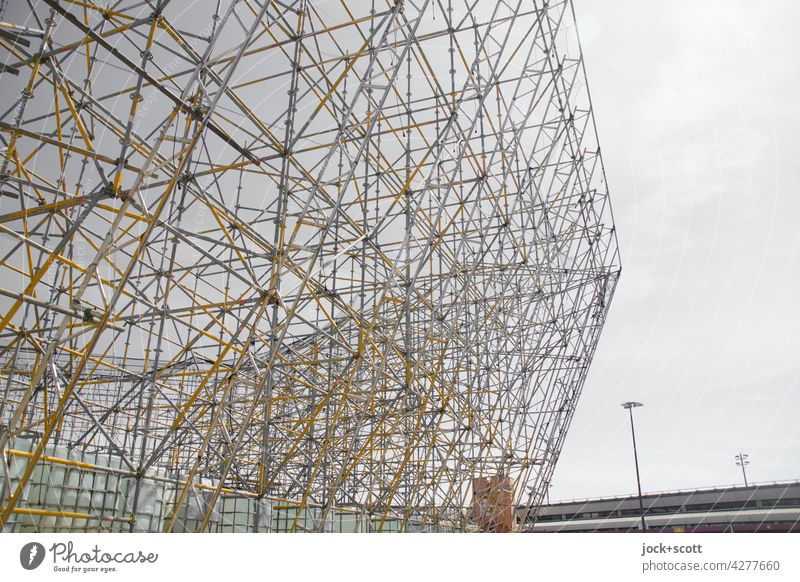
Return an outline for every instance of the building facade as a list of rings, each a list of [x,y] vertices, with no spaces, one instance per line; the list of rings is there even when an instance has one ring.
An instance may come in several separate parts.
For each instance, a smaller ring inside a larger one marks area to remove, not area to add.
[[[800,481],[756,484],[749,486],[732,486],[643,494],[643,502],[647,531],[656,532],[800,532]],[[638,496],[632,495],[559,502],[542,506],[538,516],[520,514],[520,521],[525,520],[528,530],[536,532],[627,532],[640,530],[640,513]]]

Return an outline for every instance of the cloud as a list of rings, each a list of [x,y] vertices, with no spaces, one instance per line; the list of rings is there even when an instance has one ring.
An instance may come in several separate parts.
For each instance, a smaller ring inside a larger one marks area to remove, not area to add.
[[[629,437],[620,401],[631,399],[644,401],[645,408],[637,410],[646,490],[732,483],[740,476],[731,456],[741,447],[752,455],[754,480],[796,477],[796,461],[800,440],[795,420],[783,410],[800,406],[796,354],[800,349],[796,298],[800,289],[800,231],[795,218],[800,215],[799,116],[796,111],[800,90],[800,40],[790,29],[800,16],[800,6],[787,1],[758,6],[742,1],[688,3],[576,0],[575,5],[623,257],[623,276],[556,475],[553,499],[624,493],[634,489]]]

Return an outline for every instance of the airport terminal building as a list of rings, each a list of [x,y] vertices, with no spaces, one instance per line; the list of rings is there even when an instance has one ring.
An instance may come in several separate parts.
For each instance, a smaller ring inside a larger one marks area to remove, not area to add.
[[[739,486],[731,486],[644,494],[642,498],[647,531],[658,532],[800,532],[800,481],[788,481]],[[533,521],[532,532],[626,532],[640,530],[641,516],[638,497],[634,495],[559,502],[542,506],[538,517],[528,516],[527,522]]]

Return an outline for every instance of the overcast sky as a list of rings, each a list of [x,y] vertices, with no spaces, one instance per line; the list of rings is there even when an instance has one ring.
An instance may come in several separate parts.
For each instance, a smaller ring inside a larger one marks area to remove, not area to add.
[[[554,478],[551,500],[633,493],[636,489],[629,420],[619,403],[634,399],[646,404],[634,412],[643,492],[742,483],[742,475],[733,458],[740,449],[749,454],[748,481],[800,479],[800,314],[800,5],[793,0],[761,2],[730,1],[574,0],[622,252],[623,272],[604,332]]]

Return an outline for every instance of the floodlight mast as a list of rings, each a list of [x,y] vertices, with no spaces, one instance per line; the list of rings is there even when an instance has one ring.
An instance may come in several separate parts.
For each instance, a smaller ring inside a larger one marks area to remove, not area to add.
[[[748,459],[749,455],[745,454],[740,451],[736,456],[735,454],[736,465],[741,467],[745,486],[747,488],[748,484],[745,467],[751,462]]]
[[[638,457],[635,435],[633,416],[632,412],[634,408],[643,407],[642,403],[633,401],[629,401],[622,404],[621,406],[629,411],[632,438],[637,482],[638,496],[641,522],[640,526],[642,531],[646,530],[645,514],[643,504]]]

